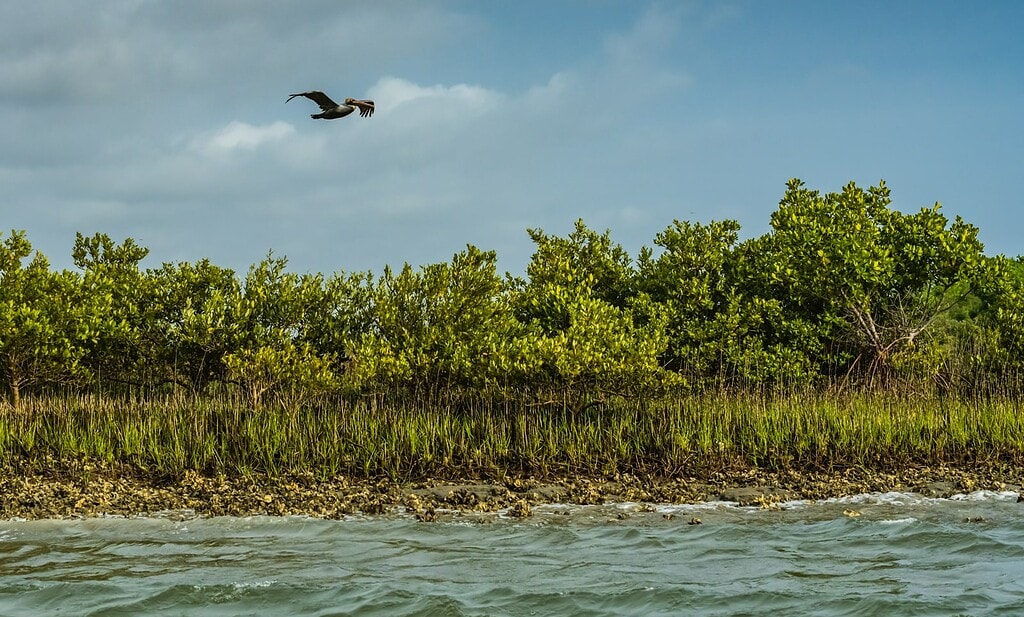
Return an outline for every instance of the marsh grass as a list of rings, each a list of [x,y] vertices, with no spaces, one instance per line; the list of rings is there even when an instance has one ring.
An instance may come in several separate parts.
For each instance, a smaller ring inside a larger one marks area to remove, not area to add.
[[[482,402],[455,407],[399,403],[326,401],[298,408],[267,406],[254,409],[230,398],[173,396],[156,399],[55,395],[25,399],[19,408],[0,408],[0,458],[40,466],[49,461],[89,459],[129,465],[149,472],[174,475],[190,470],[226,474],[267,473],[272,474],[311,473],[319,477],[346,475],[411,479],[433,476],[501,476],[506,473],[551,474],[675,473],[703,469],[722,469],[741,464],[773,469],[827,469],[858,466],[877,469],[980,460],[1019,460],[1024,454],[1024,418],[1012,399],[955,400],[876,393],[835,394],[789,393],[782,395],[728,394],[670,397],[654,401],[622,400],[582,412]]]

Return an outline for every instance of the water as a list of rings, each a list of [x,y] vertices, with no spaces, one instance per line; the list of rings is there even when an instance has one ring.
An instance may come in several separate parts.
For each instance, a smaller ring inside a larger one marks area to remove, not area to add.
[[[661,507],[645,512],[635,504],[584,507],[550,506],[536,508],[531,518],[518,520],[499,515],[451,516],[433,524],[398,516],[327,521],[296,517],[188,519],[172,514],[154,518],[0,522],[0,616],[55,615],[560,615],[763,615],[773,611],[803,615],[1024,615],[1024,504],[1016,504],[1016,494],[982,492],[947,500],[900,494],[869,495],[820,503],[792,502],[781,512],[712,504]],[[687,524],[696,516],[703,524]]]

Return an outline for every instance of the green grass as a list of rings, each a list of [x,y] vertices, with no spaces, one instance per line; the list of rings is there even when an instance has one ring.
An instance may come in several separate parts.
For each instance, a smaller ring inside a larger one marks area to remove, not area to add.
[[[1012,400],[948,400],[881,393],[852,394],[716,395],[670,397],[654,401],[621,401],[575,413],[565,409],[481,403],[465,406],[325,402],[296,409],[270,406],[252,409],[237,401],[207,397],[150,399],[48,396],[25,399],[19,409],[0,407],[0,460],[45,466],[47,461],[86,459],[125,464],[155,473],[176,474],[189,470],[213,473],[312,473],[323,478],[340,474],[411,479],[431,476],[500,475],[508,473],[557,474],[667,473],[747,464],[772,469],[820,469],[855,466],[883,469],[909,465],[1020,459],[1024,453],[1024,416]]]

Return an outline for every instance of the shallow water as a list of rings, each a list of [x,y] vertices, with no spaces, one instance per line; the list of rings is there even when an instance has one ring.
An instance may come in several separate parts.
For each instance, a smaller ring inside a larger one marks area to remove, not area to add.
[[[648,512],[636,504],[585,507],[549,506],[535,508],[532,518],[517,520],[502,515],[446,516],[434,524],[398,516],[327,521],[297,517],[193,519],[174,513],[154,518],[0,522],[0,616],[89,615],[762,615],[773,610],[802,615],[1024,615],[1024,504],[1016,504],[1016,494],[982,492],[947,500],[903,494],[868,495],[816,503],[793,502],[776,511],[717,504],[657,507]]]

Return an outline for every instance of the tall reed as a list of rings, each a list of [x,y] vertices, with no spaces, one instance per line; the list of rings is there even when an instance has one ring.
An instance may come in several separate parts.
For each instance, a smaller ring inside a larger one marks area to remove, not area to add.
[[[519,404],[417,405],[404,400],[390,403],[331,400],[296,408],[269,406],[254,408],[226,397],[107,398],[94,396],[54,395],[26,399],[18,409],[0,409],[0,459],[44,466],[53,460],[88,459],[123,464],[159,474],[179,474],[187,470],[232,474],[259,472],[274,474],[311,473],[324,477],[345,474],[369,477],[418,478],[441,475],[670,473],[743,464],[770,468],[891,467],[915,464],[1017,459],[1024,455],[1024,417],[1011,399],[961,400],[905,397],[887,393],[790,393],[777,395],[733,394],[688,395],[649,401],[622,400],[578,412]]]

